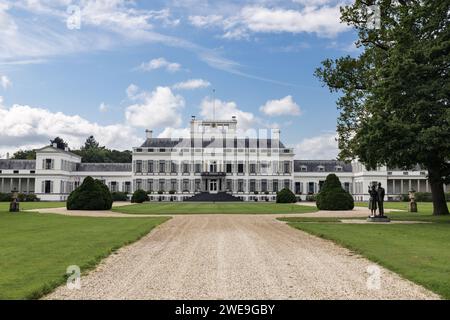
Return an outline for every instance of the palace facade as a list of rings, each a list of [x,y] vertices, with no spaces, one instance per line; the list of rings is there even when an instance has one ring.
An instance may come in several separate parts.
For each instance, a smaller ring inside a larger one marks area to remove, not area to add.
[[[151,130],[146,130],[146,140],[141,146],[133,148],[132,163],[82,163],[79,156],[67,150],[58,149],[55,145],[46,146],[36,151],[36,160],[22,160],[0,159],[0,192],[8,193],[14,190],[24,193],[34,193],[43,201],[65,201],[72,190],[80,185],[85,177],[91,176],[104,182],[110,190],[131,193],[138,189],[148,190],[151,201],[183,201],[201,192],[212,193],[226,192],[245,201],[264,200],[275,201],[276,192],[284,188],[289,188],[304,201],[307,196],[318,193],[328,174],[333,172],[339,177],[343,187],[352,194],[356,201],[366,201],[368,197],[367,190],[372,183],[379,182],[385,187],[387,200],[395,200],[412,189],[422,192],[430,192],[426,171],[418,167],[413,170],[408,170],[380,167],[375,170],[366,170],[362,164],[356,161],[349,164],[334,160],[295,160],[294,150],[285,146],[280,139],[280,131],[276,129],[243,134],[238,130],[236,117],[229,120],[198,120],[192,118],[190,136],[185,138],[153,138]],[[445,191],[450,190],[449,186],[445,186]]]

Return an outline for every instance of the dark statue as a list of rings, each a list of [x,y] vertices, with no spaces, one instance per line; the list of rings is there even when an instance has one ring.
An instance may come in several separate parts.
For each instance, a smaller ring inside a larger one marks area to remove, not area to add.
[[[384,204],[385,190],[381,185],[381,183],[378,183],[377,193],[378,197],[378,202],[379,216],[384,217]]]
[[[384,215],[384,204],[385,190],[379,182],[378,185],[374,184],[369,188],[368,192],[370,196],[369,199],[369,207],[371,214],[366,221],[373,222],[390,222],[390,219]],[[378,208],[378,216],[376,212]]]

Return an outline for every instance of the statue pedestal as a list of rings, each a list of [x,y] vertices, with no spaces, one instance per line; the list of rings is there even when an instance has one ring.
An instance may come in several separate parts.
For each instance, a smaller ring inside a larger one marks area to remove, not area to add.
[[[19,209],[19,203],[14,201],[13,200],[10,204],[9,212],[17,212],[21,211]]]
[[[367,218],[367,222],[382,222],[384,223],[392,221],[386,216],[370,216]]]
[[[417,203],[415,201],[411,201],[409,204],[408,209],[409,212],[417,212]]]

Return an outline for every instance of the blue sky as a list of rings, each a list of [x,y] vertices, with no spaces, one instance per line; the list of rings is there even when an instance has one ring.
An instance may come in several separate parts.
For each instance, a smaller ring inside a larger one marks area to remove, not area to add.
[[[354,44],[357,35],[339,21],[339,5],[345,4],[346,0],[238,1],[175,0],[167,1],[128,1],[124,0],[100,1],[43,0],[11,1],[1,0],[0,5],[0,135],[0,156],[19,149],[40,147],[57,134],[67,140],[72,148],[79,147],[91,133],[103,144],[111,148],[128,149],[143,142],[145,128],[153,129],[157,136],[185,135],[191,115],[211,119],[214,96],[217,118],[236,116],[243,129],[280,127],[284,143],[295,148],[298,159],[323,159],[336,157],[337,149],[334,139],[337,113],[334,96],[312,74],[323,59],[359,54]]]

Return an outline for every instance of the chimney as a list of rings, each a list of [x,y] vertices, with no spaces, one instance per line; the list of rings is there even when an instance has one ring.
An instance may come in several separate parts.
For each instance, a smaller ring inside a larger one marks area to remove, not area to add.
[[[57,143],[53,143],[52,146],[55,148],[57,148]]]
[[[280,140],[280,129],[272,129],[272,140]]]
[[[66,151],[70,151],[69,150],[68,146],[65,146],[64,150]]]
[[[232,120],[235,121],[236,121],[236,116],[232,116]]]
[[[152,135],[153,131],[152,130],[148,130],[148,129],[144,132],[146,132],[146,138],[148,139],[152,139]]]
[[[10,154],[8,151],[6,154],[6,159],[9,159],[10,158]]]

